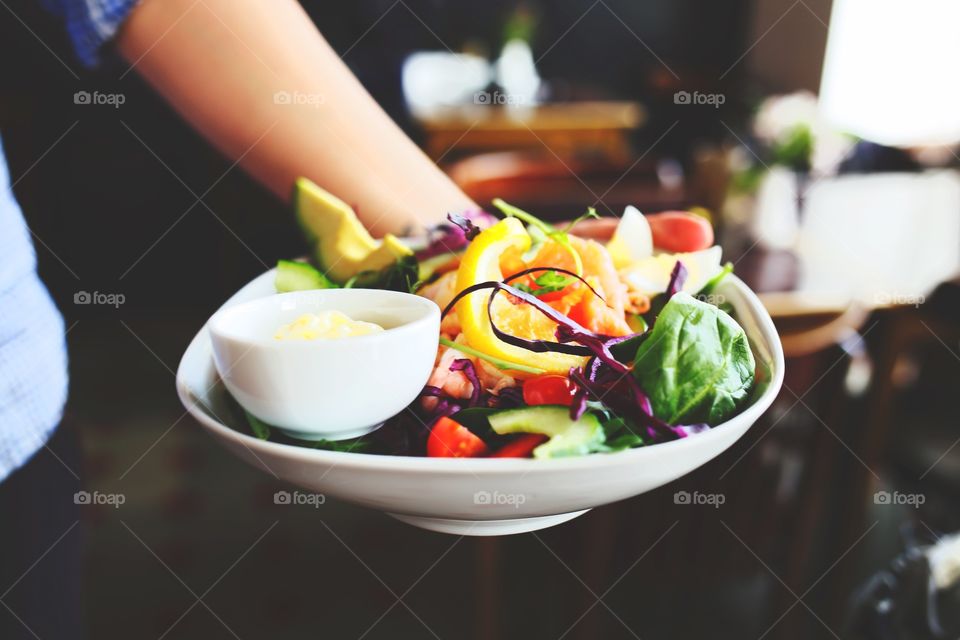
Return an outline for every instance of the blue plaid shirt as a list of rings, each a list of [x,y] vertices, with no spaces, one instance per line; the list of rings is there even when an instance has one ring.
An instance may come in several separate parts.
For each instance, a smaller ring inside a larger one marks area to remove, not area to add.
[[[67,360],[63,321],[45,288],[36,274],[36,258],[27,226],[12,192],[8,171],[0,146],[0,482],[25,463],[45,444],[60,421],[67,393]],[[87,66],[97,65],[104,44],[110,40],[138,0],[43,0],[44,5],[63,19],[80,61]]]

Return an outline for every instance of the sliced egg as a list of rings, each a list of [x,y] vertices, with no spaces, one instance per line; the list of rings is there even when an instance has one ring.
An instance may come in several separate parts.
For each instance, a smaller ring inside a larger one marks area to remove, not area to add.
[[[716,245],[705,250],[688,253],[659,253],[634,262],[620,269],[621,276],[633,289],[650,296],[666,291],[673,268],[677,261],[681,261],[689,274],[681,290],[692,294],[697,292],[713,277],[721,270],[722,248]]]
[[[625,267],[653,255],[653,242],[651,229],[646,219],[640,211],[632,206],[627,206],[609,243],[607,248],[617,268]]]

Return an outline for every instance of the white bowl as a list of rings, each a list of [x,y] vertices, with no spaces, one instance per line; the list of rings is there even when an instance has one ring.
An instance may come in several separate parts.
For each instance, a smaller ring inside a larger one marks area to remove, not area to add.
[[[225,389],[217,377],[207,331],[201,331],[186,350],[178,370],[177,387],[182,402],[203,427],[233,453],[253,465],[295,485],[345,501],[386,512],[403,521],[429,530],[466,535],[502,535],[536,530],[570,520],[589,509],[644,493],[677,479],[719,455],[740,438],[769,407],[782,385],[784,370],[783,352],[774,325],[758,299],[738,278],[731,276],[723,281],[716,291],[735,307],[737,318],[746,332],[758,364],[758,384],[749,405],[739,415],[705,432],[680,440],[616,453],[547,460],[519,459],[461,459],[385,456],[316,450],[260,440],[246,434],[245,424],[225,425],[229,411]],[[273,293],[273,271],[250,282],[223,306],[227,307]]]
[[[391,291],[355,289],[335,289],[294,292],[267,296],[222,308],[207,322],[216,368],[226,387],[241,406],[261,420],[295,438],[307,440],[352,438],[371,432],[417,398],[432,371],[438,344],[440,310],[434,302],[418,296]],[[378,324],[386,331],[366,335],[327,340],[278,340],[273,337],[279,328],[303,314],[337,310],[352,318]]]

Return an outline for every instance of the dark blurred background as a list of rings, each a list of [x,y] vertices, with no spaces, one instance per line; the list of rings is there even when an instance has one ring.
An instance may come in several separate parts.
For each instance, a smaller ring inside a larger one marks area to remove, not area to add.
[[[234,291],[277,261],[306,252],[288,209],[210,148],[117,59],[90,73],[75,62],[61,27],[29,0],[6,0],[0,12],[0,126],[18,198],[34,234],[41,274],[66,318],[73,376],[67,422],[83,436],[85,486],[127,496],[123,507],[93,506],[85,509],[85,599],[90,638],[416,637],[465,638],[847,638],[851,595],[902,551],[904,536],[925,541],[959,528],[955,396],[960,370],[956,290],[946,270],[909,304],[839,302],[798,285],[798,252],[753,235],[729,215],[736,152],[755,157],[750,121],[767,95],[818,90],[831,10],[829,0],[629,1],[625,0],[458,3],[422,0],[303,3],[325,36],[386,110],[477,199],[498,195],[554,219],[574,217],[588,204],[618,215],[626,203],[648,211],[701,206],[721,231],[727,258],[765,298],[788,342],[788,384],[768,416],[731,450],[685,479],[550,530],[503,539],[458,539],[411,528],[380,514],[332,502],[315,509],[273,505],[278,483],[219,450],[184,413],[174,393],[173,373],[184,348],[207,317]],[[413,52],[465,51],[494,60],[509,36],[527,42],[542,81],[538,106],[522,117],[528,131],[560,121],[560,137],[505,134],[494,127],[465,132],[477,105],[449,105],[430,113],[412,111],[402,83],[404,63]],[[74,104],[76,90],[124,93],[127,101],[116,109]],[[725,495],[720,508],[675,504],[677,490]],[[120,307],[73,304],[77,291],[123,294]],[[925,496],[921,508],[877,502],[877,490]],[[719,107],[676,103],[677,91],[725,96]]]
[[[8,4],[34,33],[8,13],[2,22],[3,39],[13,53],[2,66],[4,144],[8,151],[14,179],[27,172],[14,189],[36,234],[82,278],[83,287],[105,291],[118,287],[119,277],[153,245],[146,257],[122,279],[128,308],[214,308],[223,292],[233,290],[276,258],[303,250],[285,209],[212,150],[133,73],[118,60],[92,73],[76,63],[61,27],[32,1],[16,0]],[[562,99],[611,99],[640,101],[649,113],[647,125],[631,133],[632,141],[641,151],[657,140],[681,112],[672,99],[681,82],[658,61],[658,56],[688,84],[705,90],[714,84],[739,97],[754,82],[744,61],[723,82],[714,80],[750,46],[752,21],[761,8],[745,2],[702,6],[694,2],[596,3],[575,1],[531,7],[537,22],[532,44],[540,72]],[[303,3],[321,30],[377,100],[416,140],[426,140],[404,104],[400,70],[407,55],[417,50],[460,50],[466,43],[494,54],[503,42],[505,27],[517,7],[517,2],[492,2],[467,8],[452,2],[358,2],[346,7],[317,2]],[[685,122],[657,145],[658,156],[684,158],[698,140],[717,140],[728,134],[713,112],[687,112]],[[120,109],[94,112],[72,102],[74,91],[123,92],[127,99]],[[56,260],[43,260],[42,277],[59,295],[77,290],[76,278]],[[825,33],[813,17],[798,11],[793,22],[810,32],[809,56],[821,56]],[[817,72],[794,79],[795,88],[816,82]],[[750,102],[742,98],[724,109],[746,113]],[[216,216],[200,204],[186,211],[215,182],[205,201]],[[30,166],[63,134],[63,139],[28,173]],[[155,240],[180,219],[162,243]],[[237,232],[235,238],[215,216]],[[188,280],[190,287],[172,286]]]

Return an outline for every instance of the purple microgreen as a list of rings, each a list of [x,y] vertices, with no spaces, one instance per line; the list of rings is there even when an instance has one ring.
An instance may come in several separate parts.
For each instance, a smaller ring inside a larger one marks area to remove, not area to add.
[[[435,226],[430,230],[428,245],[416,252],[417,260],[423,260],[440,255],[456,253],[463,250],[470,241],[483,230],[477,222],[490,220],[491,216],[481,211],[471,211],[461,214],[449,213],[447,217],[450,223],[442,223]]]
[[[572,342],[576,342],[589,350],[591,354],[619,373],[623,374],[629,371],[629,367],[618,361],[609,350],[611,337],[601,336],[588,331],[561,324],[557,326],[556,335],[558,342],[564,344]]]
[[[569,416],[573,420],[579,420],[587,409],[587,391],[584,385],[576,384],[576,378],[583,373],[581,368],[574,367],[569,370],[568,376],[576,385],[574,396],[571,403]],[[588,363],[588,371],[592,364],[598,360],[593,357]]]
[[[472,241],[481,231],[481,230],[468,215],[462,215],[454,213],[448,213],[447,218],[450,222],[462,232],[466,241]]]
[[[491,402],[498,408],[511,408],[525,406],[522,393],[522,388],[518,386],[502,388],[497,395],[491,395]]]
[[[464,235],[463,231],[458,227],[446,224],[440,224],[431,231],[427,246],[416,252],[416,258],[421,261],[438,256],[448,254],[453,254],[464,249],[468,242]]]
[[[570,370],[570,377],[585,394],[591,396],[615,414],[642,428],[652,441],[659,442],[686,437],[687,433],[669,425],[652,414],[652,408],[646,395],[632,376],[619,374],[608,367],[605,363],[600,363],[595,379],[591,380],[581,367]],[[574,417],[577,408],[571,407],[571,417]],[[586,405],[586,398],[579,403]],[[588,363],[589,370],[593,363]]]
[[[447,398],[441,398],[432,413],[432,420],[435,421],[442,417],[448,417],[453,415],[460,411],[462,408],[459,404]]]
[[[684,425],[680,425],[673,428],[687,436],[701,433],[710,429],[709,425],[705,423],[696,423],[698,424]]]
[[[575,421],[580,419],[587,410],[587,394],[585,390],[578,388],[572,400],[570,408],[570,418]]]
[[[596,382],[599,373],[604,362],[595,356],[589,360],[586,367],[586,375],[588,380],[592,382]]]
[[[472,391],[468,406],[472,407],[478,405],[482,390],[478,375],[474,363],[466,358],[456,360],[449,367],[450,371],[459,371],[463,373],[472,386]]]
[[[670,279],[665,294],[667,301],[675,294],[682,289],[686,280],[688,275],[688,271],[681,261],[678,260],[675,265],[671,273]]]

